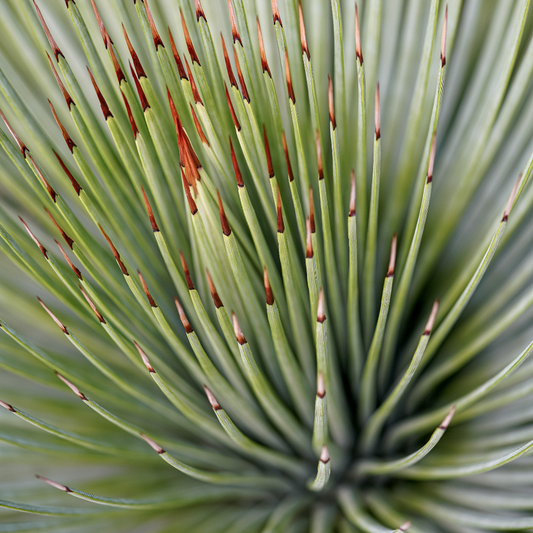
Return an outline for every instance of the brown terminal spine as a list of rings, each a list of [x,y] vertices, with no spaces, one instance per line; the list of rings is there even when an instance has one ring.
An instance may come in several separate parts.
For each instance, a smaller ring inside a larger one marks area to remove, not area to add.
[[[312,238],[311,225],[309,217],[307,217],[306,220],[306,258],[310,259],[313,258],[314,254],[312,242]]]
[[[194,47],[188,30],[182,10],[180,9],[180,13],[182,25],[183,30],[189,54],[193,63],[196,62],[200,67],[200,62],[197,54]]]
[[[317,314],[317,322],[320,323],[324,323],[326,319],[325,311],[325,307],[324,294],[323,288],[320,288],[318,297]]]
[[[287,83],[288,95],[293,104],[295,104],[295,97],[292,82],[290,69],[288,53],[287,48],[285,51],[285,71]]]
[[[101,324],[106,324],[106,321],[97,309],[95,305],[89,297],[81,286],[79,288],[82,294],[88,303],[98,319]]]
[[[43,182],[53,202],[56,203],[56,200],[57,194],[55,191],[44,176],[38,165],[36,163],[32,156],[28,151],[27,157],[31,162],[35,170],[38,174],[40,178]]]
[[[224,306],[219,296],[215,286],[208,270],[206,270],[206,273],[210,290],[211,295],[215,306],[218,309]]]
[[[221,409],[220,405],[213,394],[208,387],[204,385],[204,390],[208,399],[209,402],[214,411],[217,411]]]
[[[331,125],[334,131],[336,128],[335,112],[334,103],[334,98],[333,85],[332,81],[331,76],[328,75],[328,96],[329,114]]]
[[[195,290],[195,287],[193,283],[191,278],[189,269],[184,256],[182,252],[180,250],[180,256],[181,262],[185,277],[188,289],[189,290]]]
[[[324,174],[322,158],[322,154],[320,138],[320,134],[317,128],[316,135],[316,143],[317,155],[318,173],[318,177],[319,181],[324,179]]]
[[[129,273],[121,259],[120,255],[118,251],[107,234],[104,230],[100,224],[99,228],[108,243],[115,258],[124,276],[129,276]]]
[[[315,220],[314,203],[314,200],[312,187],[310,187],[309,190],[309,208],[310,216],[309,214],[311,232],[313,235],[316,231]]]
[[[60,226],[52,215],[46,207],[44,209],[51,219],[54,224],[61,234],[63,238],[67,244],[71,249],[73,248],[74,240],[67,235],[66,233]]]
[[[72,105],[75,105],[73,100],[68,92],[65,87],[61,79],[58,74],[56,69],[50,57],[47,52],[47,58],[55,78],[70,111]]]
[[[277,0],[271,0],[272,11],[273,15],[273,20],[274,26],[278,21],[279,23],[282,28],[283,26],[281,19],[277,2]]]
[[[355,7],[355,38],[356,56],[359,62],[361,68],[363,64],[363,57],[361,45],[360,28],[359,24],[359,20],[358,7],[356,2]]]
[[[282,129],[282,142],[286,160],[288,174],[289,182],[292,182],[294,179],[294,177],[290,160],[286,138],[285,133]]]
[[[191,86],[192,93],[196,104],[200,104],[203,105],[203,101],[202,100],[196,84],[191,70],[189,66],[189,64],[186,58],[185,59],[185,63],[189,79]]]
[[[436,131],[433,136],[432,141],[429,160],[428,165],[427,177],[426,182],[428,184],[432,182],[433,176],[435,158],[436,150]]]
[[[101,106],[101,109],[103,113],[104,117],[106,121],[113,116],[106,101],[97,84],[92,74],[91,70],[87,66],[87,70]]]
[[[76,275],[79,280],[83,282],[83,277],[80,271],[72,262],[64,250],[60,243],[56,240],[54,242],[56,243],[65,259],[70,267]]]
[[[100,15],[94,0],[91,0],[91,2],[100,31],[106,49],[109,49],[108,45],[113,43],[106,29],[102,19]]]
[[[376,141],[380,139],[381,135],[380,128],[380,86],[377,82],[375,97],[375,107],[374,111],[375,127],[375,137]]]
[[[180,79],[184,79],[188,80],[186,72],[179,54],[172,34],[170,28],[168,30],[171,47],[175,61],[177,66]]]
[[[322,372],[319,372],[317,378],[317,396],[321,399],[325,397],[326,393],[324,380]]]
[[[266,266],[264,266],[264,284],[266,297],[266,301],[267,305],[272,306],[274,303],[274,298],[267,271]]]
[[[134,344],[140,355],[143,362],[150,373],[156,373],[147,356],[144,351],[136,341],[134,341]]]
[[[48,259],[48,255],[47,249],[43,246],[30,229],[29,227],[23,219],[19,215],[19,218],[24,226],[26,230],[32,239],[38,247],[46,259]]]
[[[396,257],[397,247],[397,235],[398,234],[394,233],[391,245],[390,259],[387,273],[386,278],[394,276],[395,268]]]
[[[191,194],[189,185],[185,176],[185,174],[182,167],[181,172],[181,174],[188,202],[191,214],[194,215],[198,212],[198,209],[196,204]]]
[[[147,16],[151,31],[156,51],[160,46],[164,48],[164,44],[161,38],[157,29],[150,9],[148,4],[148,0],[143,0],[145,7]]]
[[[33,3],[48,41],[57,61],[59,61],[59,56],[65,57],[59,48],[53,37],[35,0],[33,0]]]
[[[177,297],[175,297],[174,300],[183,326],[187,334],[190,334],[194,332],[194,331],[186,316],[184,311]]]
[[[280,233],[284,233],[284,223],[283,218],[282,207],[281,196],[279,186],[277,188],[277,232]]]
[[[119,87],[122,82],[122,81],[126,81],[126,78],[124,73],[117,58],[114,48],[112,45],[112,41],[109,41],[109,45],[108,48],[112,61],[115,71],[119,85]]]
[[[132,128],[134,139],[137,139],[139,132],[138,128],[136,123],[132,112],[131,107],[126,97],[122,91],[121,89],[121,92],[126,109],[131,128]]]
[[[150,305],[153,309],[158,307],[151,294],[145,279],[142,275],[140,271],[137,271],[140,280],[144,291],[146,295]]]
[[[301,1],[299,0],[298,5],[299,17],[300,37],[301,43],[302,53],[306,55],[308,60],[310,60],[310,54],[307,41],[306,32]]]
[[[431,333],[433,329],[435,322],[439,306],[439,300],[435,300],[434,304],[433,304],[431,312],[424,330],[424,336],[429,336]]]
[[[228,222],[224,209],[222,201],[219,193],[217,190],[217,194],[219,209],[220,217],[222,228],[223,234],[227,237],[231,235],[231,229]]]
[[[448,5],[446,5],[444,18],[442,34],[441,41],[441,51],[440,55],[441,61],[441,67],[443,68],[446,64],[446,46],[447,32],[448,10]]]
[[[207,23],[207,20],[201,4],[201,0],[195,0],[195,6],[197,22],[199,22],[202,17]]]
[[[236,87],[238,90],[238,86],[234,75],[232,67],[222,33],[221,34],[220,33],[222,45],[223,53],[230,84],[232,87]]]
[[[267,126],[263,125],[263,132],[265,148],[267,163],[268,170],[269,174],[269,178],[273,178],[275,175],[272,160],[270,148],[267,135],[266,127]]]
[[[137,78],[147,77],[138,56],[133,47],[125,28],[123,24],[122,26],[124,35],[129,52],[132,59],[136,74]]]
[[[209,142],[203,130],[196,113],[194,108],[190,102],[190,107],[196,129],[202,143],[206,145],[208,147],[210,146]]]
[[[231,138],[229,138],[232,163],[234,170],[238,187],[244,187],[244,184],[241,172],[238,163]]]
[[[256,20],[257,22],[258,41],[259,43],[260,54],[262,69],[263,73],[267,72],[270,78],[272,79],[272,75],[268,63],[265,50],[264,45],[263,37],[258,16]]]
[[[24,158],[26,159],[26,153],[30,151],[29,150],[25,144],[24,144],[16,133],[13,129],[10,124],[1,110],[0,111],[0,115],[2,118],[4,122],[10,133],[14,139]]]
[[[350,196],[349,213],[349,217],[354,217],[356,213],[356,187],[355,172],[353,168],[351,171],[351,185]]]
[[[234,47],[234,57],[238,75],[241,86],[243,99],[250,103],[250,99],[242,72],[236,50]]]
[[[130,62],[130,68],[138,94],[143,112],[146,112],[147,109],[150,108],[148,101],[143,89],[137,76],[136,76],[132,66]]]
[[[77,195],[79,196],[82,190],[82,188],[69,170],[59,155],[53,150],[54,154],[58,160],[63,170],[71,182]]]
[[[160,231],[154,216],[152,208],[150,204],[143,186],[141,186],[142,192],[149,217],[153,232],[158,232]]]
[[[234,123],[235,128],[239,133],[241,131],[241,127],[235,112],[232,101],[227,88],[226,83],[225,85],[225,92],[232,119]]]
[[[50,310],[39,297],[37,297],[38,301],[48,314],[59,327],[61,330],[65,335],[69,335],[69,333],[67,329],[62,323]]]
[[[228,7],[231,25],[233,42],[236,43],[237,41],[240,43],[241,47],[243,46],[241,38],[237,26],[235,14],[232,3],[232,0],[228,0]]]
[[[247,343],[246,339],[241,329],[237,319],[236,315],[232,310],[232,318],[235,336],[240,345],[243,345]]]
[[[50,100],[48,100],[49,105],[53,114],[55,120],[60,129],[69,150],[73,153],[73,149],[77,146],[72,139],[64,126],[59,119],[56,112],[54,107]]]
[[[87,397],[72,383],[60,374],[57,372],[55,372],[56,376],[68,386],[80,399],[84,401],[88,401]]]

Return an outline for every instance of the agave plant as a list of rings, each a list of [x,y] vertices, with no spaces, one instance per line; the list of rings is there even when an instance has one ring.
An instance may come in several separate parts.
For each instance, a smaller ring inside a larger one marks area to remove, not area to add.
[[[6,128],[0,129],[1,369],[1,452],[0,531],[109,532],[416,532],[421,533],[532,530],[533,446],[531,308],[533,303],[531,229],[533,28],[528,0],[449,0],[449,6],[437,0],[271,0],[133,0],[0,0],[0,110]]]

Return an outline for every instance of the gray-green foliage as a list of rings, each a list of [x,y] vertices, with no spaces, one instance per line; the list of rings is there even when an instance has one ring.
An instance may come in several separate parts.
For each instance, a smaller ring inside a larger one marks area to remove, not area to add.
[[[0,531],[203,532],[412,532],[427,533],[533,530],[532,410],[533,380],[531,231],[533,151],[533,21],[526,0],[359,0],[228,0],[7,0],[0,0],[0,107],[2,119],[0,162],[0,386]]]

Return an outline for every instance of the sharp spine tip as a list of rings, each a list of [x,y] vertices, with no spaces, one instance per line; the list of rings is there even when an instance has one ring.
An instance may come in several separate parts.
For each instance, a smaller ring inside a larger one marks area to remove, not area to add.
[[[80,399],[84,401],[88,401],[87,397],[72,383],[67,379],[56,371],[55,373],[59,379],[65,383]]]
[[[375,101],[375,137],[376,141],[380,139],[381,135],[380,128],[380,88],[379,81],[376,86]]]
[[[220,194],[217,190],[217,194],[219,209],[220,219],[223,233],[228,238],[231,234],[231,229],[228,222],[224,209],[221,197],[220,198]]]
[[[317,322],[322,323],[326,320],[325,309],[324,293],[323,288],[320,288],[318,296],[317,315]]]
[[[317,128],[316,135],[316,147],[317,153],[318,173],[318,177],[319,181],[324,179],[324,174],[322,157],[322,153],[319,130]]]
[[[150,204],[143,186],[141,184],[141,188],[145,203],[146,207],[149,217],[153,232],[159,232],[160,230],[158,226]]]
[[[194,63],[196,62],[200,67],[200,62],[191,39],[186,23],[186,22],[182,11],[180,7],[180,13],[183,31],[190,57],[192,62]]]
[[[295,103],[295,96],[292,81],[290,67],[288,54],[288,50],[286,48],[285,51],[285,70],[287,85],[289,99],[291,100],[294,105]]]
[[[356,1],[355,8],[355,37],[356,57],[358,58],[360,66],[364,65],[363,64],[363,57],[361,45],[360,30],[359,21],[358,6]]]
[[[284,233],[284,229],[285,230],[283,217],[282,206],[281,195],[279,185],[277,188],[277,232],[280,233]]]
[[[273,166],[271,153],[267,134],[266,127],[267,126],[263,125],[263,133],[265,149],[266,157],[267,161],[267,165],[269,176],[269,178],[274,178],[275,174]]]
[[[192,103],[189,103],[195,126],[198,134],[202,143],[203,144],[210,148],[210,144],[203,130],[199,120],[193,106],[192,107]]]
[[[41,23],[45,32],[47,39],[57,61],[59,61],[59,56],[65,58],[64,54],[61,51],[58,46],[53,37],[35,0],[32,1],[34,5]]]
[[[108,243],[115,258],[124,276],[129,276],[129,273],[121,259],[120,255],[118,251],[100,224],[99,223],[99,228]]]
[[[41,252],[48,261],[48,253],[47,249],[43,246],[30,229],[26,222],[19,215],[19,218],[24,226],[27,232],[30,236],[31,238],[38,247]]]
[[[439,300],[435,300],[435,301],[433,305],[424,331],[424,335],[429,336],[431,333],[433,329],[435,322],[439,306]]]
[[[262,68],[263,73],[267,73],[272,80],[272,75],[269,67],[268,62],[265,51],[263,37],[260,25],[259,19],[257,16],[256,20],[257,24],[258,40],[259,45]]]
[[[351,178],[350,176],[351,183],[350,196],[349,213],[349,217],[354,217],[356,214],[356,187],[355,172],[353,168],[351,171]]]
[[[202,17],[207,23],[207,19],[203,10],[200,0],[195,0],[195,6],[197,22],[199,22]]]
[[[184,310],[179,301],[177,297],[175,297],[174,300],[177,309],[179,314],[180,319],[185,330],[187,334],[188,335],[194,332],[194,330],[188,320]]]
[[[141,284],[146,295],[150,305],[153,309],[158,307],[153,298],[149,290],[148,286],[144,277],[141,273],[142,272],[138,271],[138,275],[141,282]]]
[[[312,242],[312,238],[311,225],[310,218],[306,216],[306,258],[310,259],[314,257],[314,252]]]
[[[130,68],[131,72],[137,91],[143,112],[150,108],[150,106],[145,93],[140,82],[139,78],[136,74],[133,67],[130,62]]]
[[[326,445],[324,444],[322,447],[321,453],[320,456],[320,460],[323,464],[327,464],[330,460],[330,457],[328,449]]]
[[[391,245],[390,259],[388,268],[387,275],[386,277],[390,277],[394,276],[396,258],[397,246],[397,235],[398,234],[394,233]]]
[[[298,5],[299,22],[300,34],[302,53],[306,55],[308,60],[310,60],[310,54],[308,45],[307,40],[305,25],[302,8],[301,1],[299,0]]]
[[[221,35],[221,40],[224,58],[228,75],[229,80],[230,82],[230,86],[238,88],[238,87],[231,63],[229,57],[224,38],[221,31],[220,37]]]
[[[97,317],[100,323],[102,324],[106,324],[106,321],[97,309],[95,305],[91,299],[89,297],[81,286],[79,288],[82,294],[86,300]]]
[[[330,75],[328,75],[328,102],[330,122],[334,131],[336,128],[335,110],[334,105],[334,96],[333,85],[332,80]]]
[[[151,448],[155,450],[159,455],[166,453],[164,449],[158,445],[155,441],[150,438],[143,433],[139,433],[139,434],[143,440],[149,444]]]
[[[218,309],[222,307],[223,307],[223,303],[220,298],[217,291],[210,274],[208,270],[206,270],[206,273],[210,290],[211,295],[214,302],[215,307]]]
[[[294,179],[294,177],[290,160],[286,138],[284,130],[282,130],[282,142],[286,160],[288,175],[289,182],[292,182]]]
[[[185,277],[187,286],[189,291],[194,290],[195,290],[195,287],[190,275],[190,272],[184,256],[181,250],[180,251],[180,258]]]
[[[237,319],[235,312],[232,311],[232,321],[233,323],[234,331],[236,338],[240,345],[243,345],[247,343],[247,342],[242,331]]]
[[[277,2],[277,0],[271,0],[272,11],[273,15],[273,20],[274,26],[278,21],[279,23],[282,28],[283,26],[281,19]]]
[[[448,10],[448,4],[446,4],[443,26],[441,42],[441,56],[440,54],[441,62],[441,68],[443,68],[446,64],[446,48],[447,32]]]
[[[16,410],[9,404],[5,402],[0,400],[0,406],[11,412],[16,412]]]
[[[236,115],[231,98],[229,94],[227,87],[225,83],[225,91],[226,97],[230,111],[233,122],[236,129],[239,133],[241,130],[241,126]]]
[[[73,492],[70,488],[66,486],[51,480],[45,477],[39,475],[35,475],[36,478],[48,484],[53,487],[67,493]]]
[[[228,0],[228,9],[230,18],[230,22],[232,31],[232,36],[234,44],[238,41],[240,43],[241,47],[243,46],[241,38],[238,29],[235,14],[231,0]]]
[[[432,141],[430,152],[430,156],[429,158],[427,176],[426,183],[428,184],[432,182],[433,177],[434,167],[436,152],[436,144],[437,136],[436,131],[433,136]]]
[[[236,49],[234,47],[234,57],[238,76],[241,87],[242,95],[243,99],[249,103],[250,103],[250,98],[245,81],[243,75],[237,53]]]
[[[46,53],[48,61],[54,76],[56,80],[69,109],[70,110],[72,105],[75,105],[74,101],[66,89],[49,55]]]
[[[145,7],[147,16],[155,48],[157,52],[160,46],[164,48],[164,44],[160,36],[156,26],[150,9],[148,4],[148,0],[143,0]]]
[[[221,409],[220,405],[211,391],[205,384],[204,386],[204,390],[208,399],[209,402],[214,411],[217,411]]]
[[[316,231],[315,220],[314,203],[314,200],[312,187],[309,187],[309,208],[310,216],[309,214],[311,232],[313,235]]]
[[[193,75],[192,71],[186,58],[184,58],[185,64],[187,71],[189,80],[191,87],[192,93],[196,104],[199,104],[204,105]]]
[[[264,273],[263,277],[264,281],[264,285],[266,297],[266,301],[267,305],[272,306],[274,303],[274,297],[270,283],[266,266],[264,266],[263,269]]]
[[[56,240],[55,241],[65,259],[80,281],[83,281],[83,277],[80,271],[72,262],[64,250],[60,243]]]
[[[184,79],[188,81],[188,78],[180,56],[178,51],[172,34],[170,28],[168,28],[169,37],[174,58],[177,66],[180,79]]]
[[[232,162],[235,174],[238,187],[244,187],[244,184],[241,172],[238,163],[231,138],[229,138]]]
[[[142,77],[148,78],[144,70],[137,54],[133,47],[125,28],[123,24],[122,26],[123,32],[129,52],[133,62],[133,65],[135,69],[136,77],[140,79]]]
[[[317,376],[317,396],[322,399],[326,394],[324,378],[322,372],[319,372]]]
[[[61,234],[63,238],[67,244],[71,249],[72,250],[73,248],[74,240],[66,234],[66,233],[57,222],[53,216],[47,208],[45,207],[44,209],[49,216],[56,227]]]
[[[502,218],[502,223],[507,221],[515,200],[523,175],[524,174],[520,173],[514,185],[512,190]]]
[[[133,341],[136,348],[147,369],[150,373],[156,373],[148,358],[148,357],[144,351],[136,341]]]
[[[60,120],[51,101],[49,99],[48,102],[55,120],[57,124],[60,129],[67,146],[71,153],[73,153],[74,148],[77,146],[72,139],[64,126]]]
[[[26,159],[27,155],[28,152],[29,154],[29,150],[19,137],[11,126],[4,114],[0,109],[0,115],[2,118],[11,135],[12,135],[20,150],[24,158]]]
[[[66,166],[61,157],[60,157],[54,149],[53,151],[61,166],[63,170],[66,174],[69,179],[75,190],[77,195],[80,196],[80,194],[82,190],[82,188],[69,170]]]
[[[456,405],[454,404],[439,427],[440,427],[441,430],[446,430],[449,426],[454,416],[456,409]]]
[[[102,112],[106,121],[110,118],[113,118],[113,115],[98,85],[97,84],[89,67],[87,67],[87,70],[96,93],[101,107]]]

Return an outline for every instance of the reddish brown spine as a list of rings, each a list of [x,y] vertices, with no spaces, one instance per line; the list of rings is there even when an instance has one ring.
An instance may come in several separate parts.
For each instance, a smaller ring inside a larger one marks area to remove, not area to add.
[[[148,0],[144,0],[144,3],[148,20],[150,27],[154,43],[155,48],[157,51],[160,46],[164,48],[164,44],[157,29],[150,9],[148,4]]]
[[[78,146],[74,142],[61,122],[58,117],[54,107],[50,100],[48,100],[49,105],[51,109],[55,120],[60,129],[68,148],[72,154],[74,147]]]
[[[51,68],[55,78],[58,84],[60,89],[70,111],[72,105],[75,105],[70,95],[66,89],[61,79],[58,74],[56,69],[50,57],[47,52],[47,57]]]
[[[180,250],[180,258],[185,277],[188,290],[195,290],[195,287],[191,278],[189,269],[184,256],[182,252]]]
[[[183,30],[189,54],[193,63],[195,62],[200,65],[199,59],[192,42],[185,20],[185,19],[182,11],[180,7],[180,13]]]
[[[57,222],[53,216],[47,208],[45,207],[44,209],[49,216],[53,223],[56,227],[69,247],[73,249],[74,240],[66,234],[66,233]]]
[[[79,196],[82,190],[82,188],[74,177],[61,158],[53,149],[54,156],[55,155],[59,162],[63,170],[71,182],[76,193]]]
[[[225,236],[230,236],[231,234],[231,229],[228,222],[224,209],[222,201],[219,192],[217,191],[218,202],[219,208],[220,218],[221,222],[222,230]]]
[[[298,5],[299,18],[300,36],[301,43],[302,53],[306,55],[308,60],[310,60],[310,54],[307,41],[306,32],[301,1],[299,0]]]
[[[171,47],[175,61],[177,66],[180,79],[184,79],[188,80],[188,78],[180,56],[177,49],[173,36],[171,32],[170,27],[168,30]]]
[[[59,61],[59,56],[65,57],[59,48],[52,35],[36,2],[32,0],[44,31],[46,35],[48,41],[57,61]]]
[[[132,59],[136,74],[137,78],[147,77],[138,56],[133,47],[125,28],[123,24],[122,26],[124,35],[129,52]]]
[[[223,303],[220,298],[217,291],[212,279],[208,270],[206,270],[207,277],[211,295],[215,306],[218,309],[222,307],[223,307]]]
[[[111,112],[107,103],[96,82],[89,67],[87,67],[87,70],[96,93],[106,122],[109,118],[113,118],[113,114]]]
[[[99,228],[108,243],[115,258],[124,276],[129,276],[129,273],[121,259],[120,255],[118,251],[107,234],[104,230],[100,224]]]
[[[264,45],[263,37],[260,25],[259,19],[257,16],[257,26],[258,38],[262,68],[263,73],[266,71],[271,79],[272,75],[268,63],[265,50]]]

